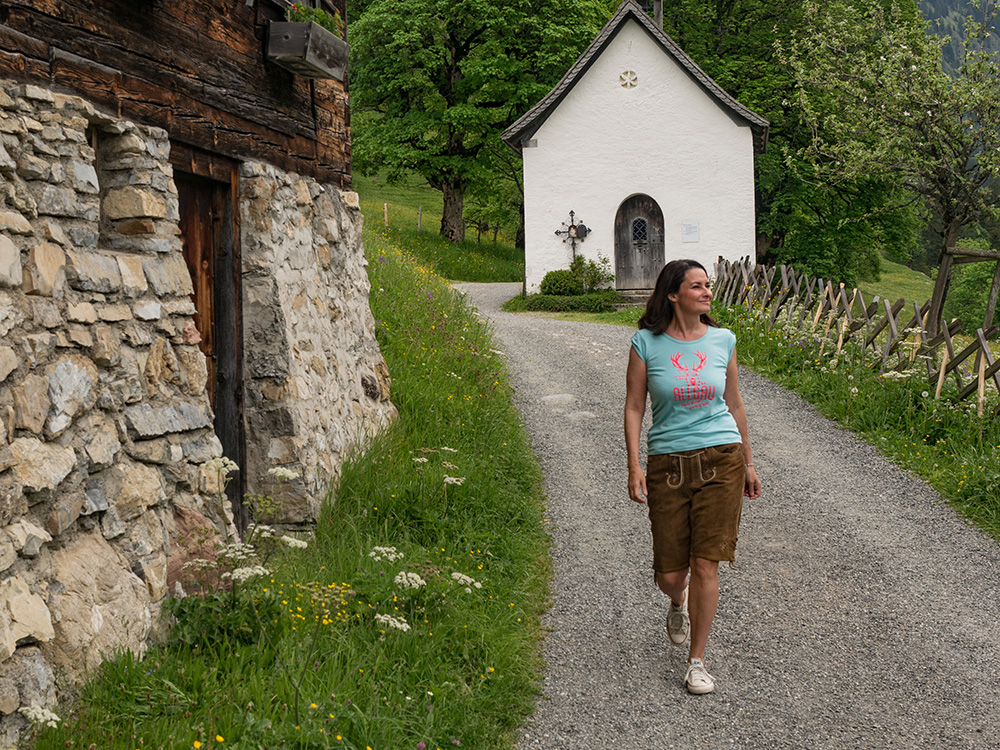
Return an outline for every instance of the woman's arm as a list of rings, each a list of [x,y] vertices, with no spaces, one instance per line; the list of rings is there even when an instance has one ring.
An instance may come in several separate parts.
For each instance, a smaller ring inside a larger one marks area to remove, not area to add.
[[[626,397],[624,415],[624,428],[628,466],[628,495],[635,503],[645,503],[647,491],[645,475],[640,464],[639,447],[642,420],[644,415],[647,395],[647,368],[645,363],[637,353],[633,347],[630,351],[626,381]]]
[[[731,358],[727,366],[726,377],[726,384],[723,396],[726,403],[737,424],[741,437],[745,463],[746,465],[744,495],[751,499],[759,497],[761,493],[761,483],[755,471],[750,443],[748,435],[748,427],[744,403],[738,385],[738,375],[737,356],[735,346]]]

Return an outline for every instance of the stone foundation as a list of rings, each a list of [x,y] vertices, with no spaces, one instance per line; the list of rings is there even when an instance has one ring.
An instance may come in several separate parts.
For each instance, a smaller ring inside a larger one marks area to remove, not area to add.
[[[168,561],[181,531],[208,527],[222,536],[236,532],[201,464],[222,454],[206,389],[207,368],[193,321],[192,282],[183,255],[167,133],[102,114],[86,101],[33,86],[0,82],[0,635],[0,745],[15,741],[27,724],[17,709],[31,704],[54,708],[60,686],[69,685],[118,647],[142,652],[168,587]],[[393,418],[388,375],[374,337],[356,196],[261,164],[244,163],[239,186],[243,259],[244,391],[249,492],[267,491],[267,470],[281,465],[301,475],[283,515],[289,524],[315,520],[319,502],[349,449]]]
[[[246,423],[250,495],[271,491],[266,470],[282,466],[301,476],[283,492],[282,523],[292,525],[315,521],[323,495],[338,472],[347,451],[381,429],[397,413],[389,400],[389,373],[374,338],[375,323],[368,304],[369,285],[361,245],[362,220],[355,193],[346,193],[260,163],[244,163],[241,168],[240,196],[243,272]]]

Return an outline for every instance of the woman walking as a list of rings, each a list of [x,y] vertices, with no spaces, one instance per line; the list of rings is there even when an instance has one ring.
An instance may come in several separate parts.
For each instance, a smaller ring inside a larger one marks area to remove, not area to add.
[[[634,502],[647,503],[653,540],[653,567],[658,588],[670,598],[666,629],[672,642],[679,646],[690,640],[685,685],[691,694],[711,693],[716,686],[705,665],[705,649],[719,599],[718,562],[734,560],[743,496],[757,498],[762,487],[754,469],[744,405],[737,382],[736,335],[718,326],[709,314],[712,294],[706,269],[694,260],[676,260],[664,265],[632,341],[628,365],[624,427],[628,461],[628,492]],[[652,425],[647,435],[648,457],[645,475],[639,461],[639,441],[647,394],[652,404]]]

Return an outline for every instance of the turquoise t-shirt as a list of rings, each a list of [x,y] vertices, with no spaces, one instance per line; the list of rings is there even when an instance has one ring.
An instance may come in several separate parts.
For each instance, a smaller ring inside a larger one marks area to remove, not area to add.
[[[742,442],[736,422],[723,398],[726,380],[726,371],[736,343],[736,336],[730,330],[710,326],[705,335],[694,341],[681,341],[664,334],[656,334],[646,329],[639,330],[631,339],[632,346],[647,366],[647,387],[652,406],[652,425],[647,435],[648,454],[656,455]]]

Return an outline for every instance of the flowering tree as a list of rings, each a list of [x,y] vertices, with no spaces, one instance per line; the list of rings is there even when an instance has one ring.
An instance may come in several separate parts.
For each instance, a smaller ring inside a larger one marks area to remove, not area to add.
[[[780,52],[794,70],[802,116],[813,131],[812,142],[798,154],[806,160],[813,180],[833,182],[856,180],[865,176],[884,176],[920,196],[940,220],[941,264],[927,325],[935,333],[939,328],[955,247],[962,228],[987,216],[1000,215],[986,188],[1000,173],[1000,65],[982,46],[994,16],[992,8],[984,8],[979,21],[968,22],[958,75],[952,79],[941,68],[941,40],[927,34],[925,22],[914,0],[833,0],[827,3],[806,5],[804,26]]]

